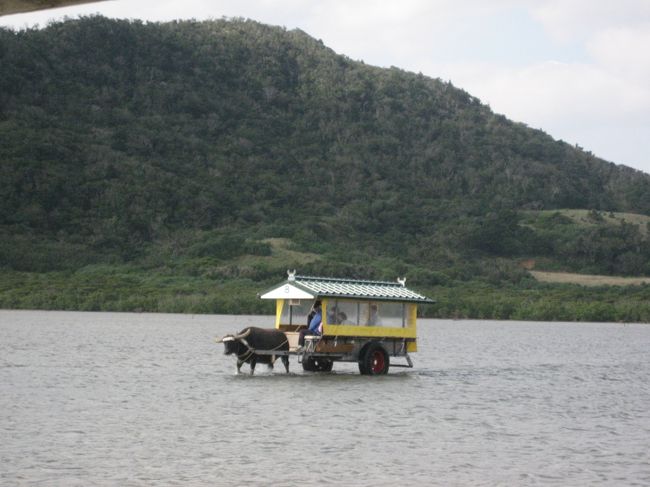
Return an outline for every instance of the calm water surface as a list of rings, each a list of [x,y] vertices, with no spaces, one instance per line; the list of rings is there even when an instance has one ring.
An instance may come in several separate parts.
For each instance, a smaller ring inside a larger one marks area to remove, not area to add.
[[[293,357],[289,376],[279,362],[273,373],[259,365],[255,376],[236,375],[234,362],[212,338],[250,325],[273,326],[271,317],[0,311],[0,485],[86,486],[91,485],[491,485],[650,485],[650,326],[640,325],[420,320],[420,352],[413,355],[415,369],[394,369],[385,377],[360,376],[354,364],[336,364],[333,374],[304,373]]]

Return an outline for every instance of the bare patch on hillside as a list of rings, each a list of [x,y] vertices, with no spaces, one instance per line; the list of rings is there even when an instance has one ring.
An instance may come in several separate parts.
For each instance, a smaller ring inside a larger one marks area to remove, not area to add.
[[[624,277],[597,275],[590,275],[570,273],[560,272],[529,271],[534,278],[541,282],[578,284],[585,286],[623,286],[647,284],[650,283],[650,277]]]

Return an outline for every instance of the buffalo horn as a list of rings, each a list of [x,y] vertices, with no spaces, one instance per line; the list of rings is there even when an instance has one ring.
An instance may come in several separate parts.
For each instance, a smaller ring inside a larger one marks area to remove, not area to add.
[[[251,329],[249,328],[245,333],[236,335],[235,334],[234,339],[239,340],[245,338],[251,333]]]
[[[234,338],[232,335],[227,335],[220,338],[218,337],[215,338],[215,342],[218,343],[223,343],[227,341],[231,341],[235,339]]]

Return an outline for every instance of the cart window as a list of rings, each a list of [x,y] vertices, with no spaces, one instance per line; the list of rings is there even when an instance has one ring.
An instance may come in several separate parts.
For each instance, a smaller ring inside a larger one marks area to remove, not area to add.
[[[280,323],[284,325],[307,325],[307,318],[314,302],[313,300],[285,300],[282,310]]]
[[[405,307],[403,303],[379,302],[370,302],[361,304],[361,313],[360,324],[364,326],[373,326],[392,327],[397,328],[406,326],[406,318]]]
[[[327,302],[326,313],[326,323],[329,325],[348,325],[377,326],[398,328],[407,327],[407,320],[406,307],[404,303],[386,302],[349,301],[345,300],[331,300]]]
[[[328,302],[327,309],[326,308],[327,315],[326,324],[348,325],[358,325],[359,323],[358,319],[360,302],[333,300]]]

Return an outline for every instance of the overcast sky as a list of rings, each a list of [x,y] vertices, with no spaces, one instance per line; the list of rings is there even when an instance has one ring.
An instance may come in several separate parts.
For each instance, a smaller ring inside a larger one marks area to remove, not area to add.
[[[345,0],[115,0],[106,2],[18,15],[0,17],[0,25],[21,28],[47,24],[48,20],[97,13],[112,17],[162,21],[183,18],[205,19],[227,17],[245,17],[289,29],[300,28],[341,54],[377,66],[394,66],[451,82],[511,119],[545,131],[554,137],[582,147],[607,160],[650,172],[650,0],[401,0],[397,1]]]

